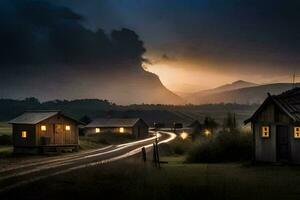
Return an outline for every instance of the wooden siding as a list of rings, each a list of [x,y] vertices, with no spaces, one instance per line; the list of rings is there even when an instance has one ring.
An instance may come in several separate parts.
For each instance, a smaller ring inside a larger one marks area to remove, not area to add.
[[[14,146],[23,147],[28,147],[35,146],[37,142],[35,131],[35,125],[17,124],[15,125],[13,125],[13,142]],[[26,131],[27,132],[27,136],[26,138],[22,138],[21,135],[22,135],[22,131]]]
[[[257,120],[261,122],[274,122],[275,111],[275,107],[274,104],[268,103],[264,108],[259,114],[257,117]]]
[[[149,134],[149,129],[147,124],[141,120],[140,120],[132,127],[123,127],[124,129],[124,133],[131,134],[135,136],[137,138],[147,137]],[[85,134],[88,135],[106,133],[104,132],[120,133],[119,129],[122,127],[99,127],[100,129],[100,133],[96,133],[96,127],[91,128],[89,127],[90,128],[85,128]]]
[[[74,121],[59,115],[55,116],[41,122],[36,125],[37,145],[42,145],[41,141],[43,136],[50,139],[50,144],[48,145],[67,145],[78,144],[78,129],[76,124]],[[45,125],[47,129],[44,131],[41,130],[41,126],[42,126]],[[70,126],[70,131],[66,131],[66,126]]]
[[[120,132],[120,128],[122,127],[101,127],[100,129],[100,133],[96,133],[96,128],[85,128],[85,133],[89,135],[92,134],[98,134],[111,132],[112,133],[118,133],[123,134],[121,133]],[[130,128],[126,127],[125,129],[124,127],[124,133],[127,134],[132,134],[132,128]]]
[[[147,137],[149,134],[149,129],[148,125],[144,122],[145,121],[139,120],[135,125],[133,128],[133,132],[135,136],[135,137],[140,138]]]
[[[258,123],[260,122],[253,124],[253,129],[255,137],[255,158],[258,162],[259,161],[276,162],[276,127],[274,124]],[[261,135],[261,127],[266,125],[270,127],[270,137],[268,138],[262,138]]]
[[[294,139],[294,127],[300,124],[294,124],[290,117],[274,104],[272,103],[268,103],[257,116],[255,120],[252,122],[255,145],[254,149],[255,155],[255,160],[259,161],[272,162],[277,162],[277,142],[276,144],[277,138],[277,126],[281,125],[289,127],[289,144],[290,162],[300,164],[300,139]],[[261,138],[261,126],[270,126],[270,138]]]
[[[33,125],[13,124],[13,141],[14,147],[29,147],[50,146],[59,146],[74,145],[78,145],[78,128],[76,122],[65,117],[60,115],[56,115],[37,124]],[[21,138],[22,131],[27,131],[27,138]],[[41,131],[41,126],[46,126],[46,131]],[[65,129],[66,125],[70,126],[70,132]],[[42,140],[47,138],[48,143],[43,143]]]

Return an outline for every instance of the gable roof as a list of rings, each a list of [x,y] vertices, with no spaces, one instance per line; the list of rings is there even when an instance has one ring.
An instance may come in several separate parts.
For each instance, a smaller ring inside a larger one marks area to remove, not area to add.
[[[132,127],[141,119],[137,118],[100,118],[93,120],[93,121],[85,127],[89,128],[93,128],[100,127],[98,128],[105,127]]]
[[[11,124],[30,124],[32,125],[37,124],[41,122],[58,114],[70,119],[71,120],[77,122],[75,123],[83,124],[83,123],[72,118],[63,114],[59,111],[28,111],[8,122]]]
[[[286,91],[281,94],[277,95],[273,95],[267,94],[269,95],[268,97],[259,108],[252,116],[252,117],[245,121],[244,123],[246,124],[252,121],[260,112],[269,101],[271,101],[275,104],[286,114],[293,120],[296,121],[300,121],[300,88],[294,88],[294,89]]]

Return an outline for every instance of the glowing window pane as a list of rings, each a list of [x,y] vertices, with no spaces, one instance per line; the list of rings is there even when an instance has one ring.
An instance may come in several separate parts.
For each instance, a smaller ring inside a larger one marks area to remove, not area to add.
[[[42,125],[41,127],[41,131],[46,131],[47,129],[45,125]]]
[[[100,128],[96,128],[95,131],[96,133],[100,133]]]
[[[265,138],[269,138],[270,136],[270,131],[269,126],[262,126],[262,133],[261,137]]]
[[[22,139],[23,138],[27,138],[27,131],[22,131],[21,134]]]
[[[124,128],[122,126],[119,130],[120,133],[124,133]]]
[[[294,138],[300,138],[300,127],[294,127]]]
[[[66,131],[70,131],[71,129],[72,128],[68,125],[66,125],[65,128]]]

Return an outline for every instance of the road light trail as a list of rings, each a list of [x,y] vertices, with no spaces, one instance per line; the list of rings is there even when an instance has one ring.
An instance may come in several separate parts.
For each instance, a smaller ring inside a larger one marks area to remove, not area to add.
[[[83,155],[97,152],[105,150],[113,147],[113,145],[110,145],[105,147],[93,150],[87,151],[80,153],[78,153],[74,155],[70,155],[61,157],[54,159],[50,159],[45,160],[45,159],[36,160],[32,162],[28,163],[27,161],[25,164],[19,164],[18,166],[8,167],[5,168],[0,170],[0,173],[7,172],[13,170],[29,167],[35,166],[38,165],[46,164],[50,164],[54,162],[63,161],[74,158],[75,157],[79,157]]]
[[[138,154],[141,150],[142,147],[148,148],[152,147],[152,144],[147,144],[134,149],[127,152],[123,154],[106,159],[82,164],[79,163],[79,165],[56,171],[49,174],[37,176],[29,179],[25,181],[20,181],[17,183],[10,185],[8,185],[0,189],[0,193],[16,187],[20,186],[46,178],[57,175],[89,167],[103,164],[112,162],[132,156]],[[64,163],[60,164],[56,163],[50,166],[43,166],[37,169],[27,171],[16,174],[9,177],[7,175],[6,179],[20,176],[33,173],[34,172],[38,172],[50,169],[54,169],[60,167],[72,164],[75,164],[79,159],[74,159],[72,160],[68,160]],[[177,136],[173,133],[167,132],[161,132],[161,133],[169,135],[169,138],[166,139],[159,142],[159,144],[163,143],[167,143],[175,139],[176,137]],[[134,146],[130,143],[127,143],[116,149],[108,151],[109,153],[116,152],[120,151],[121,149],[125,149],[129,147]],[[141,140],[139,143],[147,141],[151,141],[148,139],[144,139],[146,140]],[[81,161],[82,160],[87,159],[92,157],[86,157],[84,158],[80,158]],[[98,154],[95,158],[98,156],[104,155],[104,151],[103,154]],[[134,144],[138,144],[135,141]]]
[[[112,145],[102,148],[85,152],[79,153],[75,155],[63,156],[65,157],[55,159],[38,161],[32,163],[24,164],[17,166],[7,168],[0,170],[0,173],[2,173],[14,170],[30,167],[46,164],[59,163],[63,163],[67,161],[71,161],[80,160],[101,155],[105,155],[105,154],[114,152],[118,150],[121,150],[130,146],[131,146],[145,142],[154,140],[157,137],[155,136],[141,140],[133,142],[130,142],[114,146]],[[113,147],[115,147],[118,149],[113,149],[112,151],[102,152],[101,151],[108,149]],[[1,175],[0,180],[2,180],[9,177],[7,174],[6,176],[2,176]],[[31,170],[31,172],[40,171],[38,170]],[[94,154],[95,152],[99,152],[101,153],[95,154]],[[158,135],[159,138],[162,135]],[[50,165],[48,168],[52,168]],[[151,132],[149,133],[153,133],[155,132]],[[92,154],[89,156],[87,155]],[[24,175],[24,173],[21,174]]]

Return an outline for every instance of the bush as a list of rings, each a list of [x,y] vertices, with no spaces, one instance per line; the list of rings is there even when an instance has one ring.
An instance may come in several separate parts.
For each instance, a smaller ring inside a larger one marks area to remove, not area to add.
[[[176,138],[178,139],[175,139],[172,143],[168,144],[169,152],[172,152],[172,154],[183,155],[187,153],[190,149],[193,144],[191,140],[189,139],[183,140],[180,138]]]
[[[222,132],[217,136],[213,139],[197,145],[192,148],[188,153],[187,162],[205,162],[209,163],[216,162],[224,162],[243,161],[251,159],[252,148],[251,145],[252,143],[251,134],[242,133],[238,131],[233,132]]]
[[[8,135],[1,135],[0,138],[0,145],[12,145],[12,137]]]

